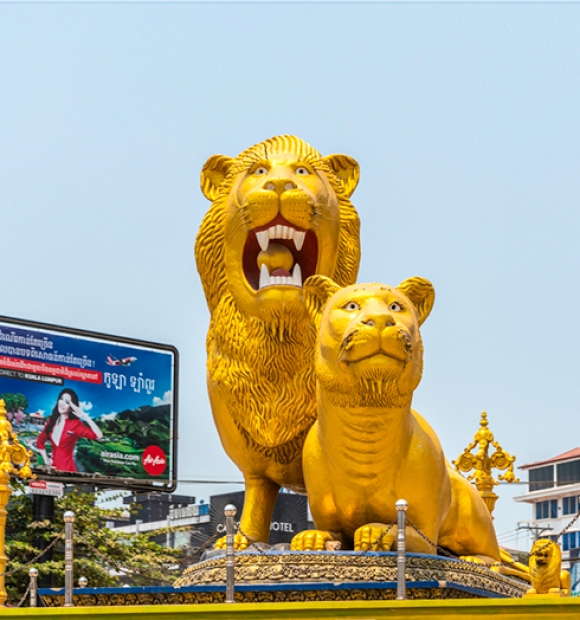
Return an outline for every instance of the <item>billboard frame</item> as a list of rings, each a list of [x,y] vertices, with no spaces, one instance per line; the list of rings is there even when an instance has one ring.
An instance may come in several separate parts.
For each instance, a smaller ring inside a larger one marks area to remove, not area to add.
[[[116,336],[102,332],[73,328],[60,325],[16,318],[0,315],[0,321],[17,327],[49,330],[69,335],[78,336],[111,341],[117,343],[163,351],[171,352],[174,356],[171,428],[171,438],[170,443],[172,449],[170,475],[167,481],[114,477],[108,477],[97,473],[65,472],[51,472],[43,468],[32,467],[32,470],[39,480],[53,481],[73,485],[85,485],[113,489],[122,489],[151,492],[173,493],[177,486],[178,424],[179,366],[179,353],[176,347],[172,345],[126,337]]]

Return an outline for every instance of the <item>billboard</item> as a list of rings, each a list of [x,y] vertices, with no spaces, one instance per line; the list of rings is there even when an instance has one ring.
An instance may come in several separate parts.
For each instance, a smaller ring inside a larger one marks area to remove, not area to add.
[[[61,327],[0,317],[0,398],[4,399],[9,419],[22,444],[34,453],[31,459],[34,473],[45,479],[129,488],[170,491],[176,487],[177,389],[178,352],[174,347]]]
[[[270,524],[269,544],[289,543],[296,534],[308,528],[307,513],[307,496],[292,493],[279,492]],[[232,504],[237,507],[236,522],[237,528],[242,512],[245,495],[244,491],[235,492],[217,495],[210,498],[210,524],[212,533],[219,532],[225,533],[225,522],[224,509],[227,504]]]

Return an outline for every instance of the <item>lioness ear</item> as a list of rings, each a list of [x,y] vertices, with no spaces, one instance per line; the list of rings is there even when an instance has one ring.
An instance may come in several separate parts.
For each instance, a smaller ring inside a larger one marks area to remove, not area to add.
[[[213,201],[219,196],[219,188],[225,179],[230,168],[234,160],[232,158],[222,155],[214,155],[207,160],[202,169],[200,181],[202,192],[208,200]]]
[[[332,154],[322,158],[331,169],[341,182],[344,194],[349,198],[356,188],[360,177],[360,169],[359,165],[354,158],[346,155],[336,154]]]
[[[422,325],[431,312],[434,302],[435,296],[435,292],[431,282],[426,279],[418,277],[411,277],[398,285],[397,289],[404,293],[411,301],[414,305],[418,312],[419,318],[419,325]]]
[[[318,275],[313,275],[306,279],[303,286],[303,291],[305,304],[310,317],[318,329],[324,306],[330,297],[342,288],[329,277]]]

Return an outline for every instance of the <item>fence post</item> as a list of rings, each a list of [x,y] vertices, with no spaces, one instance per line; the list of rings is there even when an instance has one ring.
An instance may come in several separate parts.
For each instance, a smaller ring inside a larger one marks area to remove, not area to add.
[[[398,534],[397,537],[397,593],[396,600],[406,600],[406,512],[408,505],[406,501],[401,499],[396,502]]]
[[[224,512],[226,519],[226,592],[225,603],[234,603],[234,518],[237,512],[237,508],[231,504],[225,506]]]
[[[64,514],[65,528],[65,598],[64,607],[73,607],[73,541],[75,514],[71,511],[66,511]]]
[[[39,572],[36,568],[29,568],[30,586],[30,607],[37,607],[37,580]]]

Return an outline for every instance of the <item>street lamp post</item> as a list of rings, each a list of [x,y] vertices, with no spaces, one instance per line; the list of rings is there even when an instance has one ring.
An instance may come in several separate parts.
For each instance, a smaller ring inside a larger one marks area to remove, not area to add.
[[[37,607],[37,587],[38,570],[35,568],[29,568],[30,588],[30,607]]]
[[[224,512],[226,519],[226,594],[225,603],[234,603],[234,519],[238,510],[232,503],[225,506]]]
[[[398,528],[397,545],[397,591],[396,600],[406,600],[406,512],[408,505],[405,500],[401,499],[396,502]]]
[[[6,416],[6,409],[4,400],[0,398],[0,607],[4,606],[7,596],[5,588],[5,574],[7,558],[5,551],[5,533],[7,513],[6,509],[12,490],[10,486],[10,475],[14,474],[23,479],[36,477],[32,474],[30,466],[30,457],[33,453],[20,444],[16,434],[12,432],[12,426]]]
[[[73,607],[73,541],[75,514],[71,511],[66,511],[63,516],[65,524],[65,598],[64,607]]]

